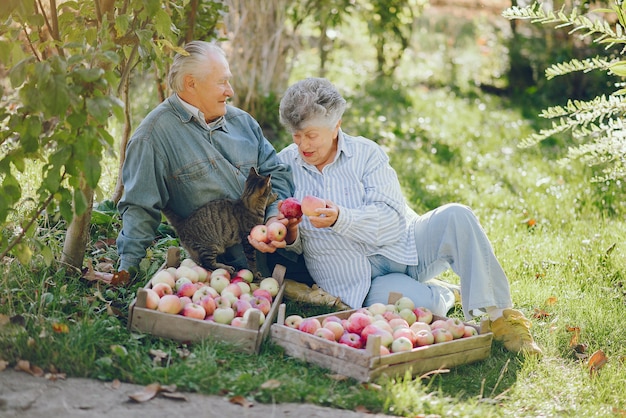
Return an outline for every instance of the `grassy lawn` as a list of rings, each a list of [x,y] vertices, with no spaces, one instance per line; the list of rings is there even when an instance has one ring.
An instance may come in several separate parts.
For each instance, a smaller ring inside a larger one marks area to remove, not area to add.
[[[256,402],[300,402],[413,417],[418,415],[478,417],[597,416],[626,416],[626,288],[624,284],[626,226],[621,185],[590,183],[590,170],[576,163],[558,164],[558,158],[565,153],[565,139],[525,150],[516,146],[532,130],[536,121],[525,119],[528,109],[519,109],[514,102],[473,91],[467,82],[459,89],[440,86],[448,81],[435,67],[450,69],[452,52],[438,50],[433,37],[424,35],[423,51],[414,52],[397,81],[346,81],[346,96],[352,104],[342,125],[347,133],[364,135],[379,142],[387,148],[411,205],[420,213],[451,201],[471,205],[481,221],[509,278],[515,306],[532,318],[534,336],[546,355],[539,361],[510,354],[495,342],[488,360],[421,378],[382,379],[366,386],[349,379],[338,379],[328,371],[285,356],[280,348],[267,341],[258,355],[239,354],[229,346],[209,339],[190,346],[127,331],[128,307],[137,291],[162,263],[167,247],[176,242],[165,228],[138,277],[128,286],[120,288],[89,282],[71,275],[39,253],[27,267],[14,260],[4,260],[0,268],[0,358],[12,368],[18,360],[27,360],[46,371],[106,380],[118,379],[139,384],[176,384],[181,390],[228,396],[242,395]],[[100,243],[117,235],[120,217],[103,202],[94,220],[88,258],[93,263],[116,259],[115,248]],[[65,225],[50,214],[33,234],[56,256],[60,255]],[[485,71],[485,60],[470,60],[471,46],[459,43],[464,52],[454,80],[469,80],[477,67]],[[313,315],[325,312],[322,308],[288,302],[287,311]],[[595,372],[590,369],[588,357],[602,349],[609,361]],[[347,77],[339,68],[328,76],[339,84]],[[461,317],[461,313],[453,310],[449,315]],[[280,384],[262,385],[272,379]],[[160,360],[154,350],[166,354]],[[457,280],[451,273],[444,279]]]

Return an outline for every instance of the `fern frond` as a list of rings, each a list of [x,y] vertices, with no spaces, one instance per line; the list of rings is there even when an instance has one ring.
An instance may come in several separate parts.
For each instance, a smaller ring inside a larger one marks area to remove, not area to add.
[[[573,59],[568,62],[554,64],[547,68],[545,71],[546,78],[549,80],[556,77],[578,71],[587,72],[594,70],[607,70],[610,66],[612,64],[619,60],[610,60],[596,56],[596,57],[583,60]]]

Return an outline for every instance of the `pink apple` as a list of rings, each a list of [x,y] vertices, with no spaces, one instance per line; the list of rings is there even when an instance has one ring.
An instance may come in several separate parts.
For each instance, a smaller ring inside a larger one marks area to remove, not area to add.
[[[335,337],[335,333],[331,330],[327,328],[323,327],[321,327],[314,332],[314,335],[327,340],[335,342],[336,341]]]
[[[391,353],[388,347],[384,346],[381,345],[380,350],[380,355],[387,355]]]
[[[230,307],[222,307],[220,308],[216,308],[213,314],[213,319],[216,323],[225,324],[230,324],[235,317],[235,311]]]
[[[433,319],[433,315],[431,310],[425,307],[417,307],[413,310],[417,318],[417,321],[422,322],[429,324],[431,323]]]
[[[200,304],[203,308],[204,308],[207,316],[209,315],[213,315],[214,312],[217,306],[216,305],[214,298],[210,295],[206,295],[196,303]]]
[[[229,292],[233,294],[236,298],[240,298],[238,297],[241,296],[242,292],[241,287],[236,283],[230,283],[219,293]]]
[[[413,347],[414,346],[416,345],[417,338],[416,337],[416,333],[409,328],[399,328],[395,330],[394,331],[392,335],[394,340],[399,338],[400,337],[404,337],[410,340]]]
[[[321,322],[322,322],[322,326],[324,326],[329,322],[337,322],[341,324],[342,320],[342,319],[335,315],[331,315],[324,317]]]
[[[175,287],[172,289],[175,290],[177,292],[179,288],[183,286],[182,285],[189,283],[192,283],[190,279],[186,277],[180,277],[182,278],[178,278],[175,283]]]
[[[465,338],[474,336],[478,335],[478,332],[476,328],[470,325],[465,325],[464,333],[463,337]]]
[[[417,331],[424,330],[431,331],[431,329],[430,325],[423,322],[416,321],[409,327],[415,332],[419,332]]]
[[[286,218],[291,219],[299,219],[303,215],[302,211],[301,204],[297,199],[293,197],[289,197],[283,201],[280,207],[280,211]]]
[[[249,235],[253,239],[257,241],[267,243],[269,242],[268,237],[268,229],[266,225],[260,224],[259,225],[255,225],[251,230]]]
[[[280,242],[284,241],[287,233],[287,229],[285,225],[280,222],[271,222],[267,227],[267,240],[271,242],[272,241],[276,241]]]
[[[179,297],[173,294],[166,294],[160,298],[157,308],[158,311],[166,313],[174,314],[178,314],[182,309]]]
[[[342,325],[341,326],[341,322],[327,321],[328,322],[322,324],[322,327],[328,329],[332,331],[335,337],[335,341],[338,341],[345,331]]]
[[[235,313],[237,317],[243,317],[244,313],[248,310],[252,308],[252,307],[249,301],[244,300],[240,299],[238,299],[233,303],[232,307],[235,311]]]
[[[360,334],[365,327],[373,322],[373,318],[367,314],[360,312],[353,312],[348,318],[348,325],[346,329],[349,333],[353,333]]]
[[[262,311],[256,308],[251,308],[247,310],[246,311],[243,316],[243,320],[247,323],[251,322],[250,321],[250,317],[254,312],[258,313],[259,317],[259,325],[261,325],[264,323],[266,316]]]
[[[252,297],[249,301],[250,304],[252,308],[255,308],[261,310],[265,315],[269,315],[268,314],[271,309],[271,304],[267,299],[263,298],[256,297]]]
[[[445,321],[448,323],[448,329],[451,333],[453,335],[454,339],[462,338],[465,332],[465,324],[458,318],[449,318]]]
[[[406,337],[402,336],[393,340],[390,349],[391,352],[394,353],[410,351],[414,348],[412,342]]]
[[[393,311],[388,310],[383,314],[383,318],[389,322],[390,321],[395,318],[401,318],[397,312],[395,312],[395,306]]]
[[[217,274],[219,275],[211,275],[210,284],[210,286],[214,288],[217,292],[221,294],[224,289],[230,284],[230,280],[227,276]]]
[[[273,298],[276,296],[278,292],[280,287],[278,282],[276,278],[271,277],[267,277],[262,280],[259,284],[259,288],[263,290],[267,290]]]
[[[166,270],[160,270],[152,277],[151,282],[151,283],[153,287],[157,284],[162,282],[167,284],[172,288],[176,287],[175,286],[175,276],[170,272]]]
[[[286,317],[285,320],[284,325],[290,328],[297,329],[299,329],[300,323],[302,322],[303,318],[302,316],[295,314]]]
[[[162,282],[154,285],[153,285],[152,289],[156,292],[159,297],[163,297],[165,295],[169,295],[173,294],[173,289],[169,284]]]
[[[397,318],[393,318],[390,320],[388,322],[393,331],[394,330],[398,328],[409,328],[409,324],[408,323],[404,318],[399,317]]]
[[[444,328],[436,328],[432,330],[432,334],[434,338],[434,342],[437,343],[441,343],[445,342],[452,341],[454,338],[452,334],[448,329]]]
[[[375,320],[371,323],[374,325],[389,332],[389,333],[393,333],[393,329],[386,320],[382,319],[378,320]]]
[[[347,332],[343,334],[338,342],[341,344],[346,345],[353,348],[359,349],[363,348],[363,341],[360,335],[356,333]]]
[[[247,328],[247,322],[241,317],[236,317],[231,321],[230,325],[236,327],[243,328]]]
[[[191,268],[197,273],[198,277],[198,282],[206,282],[209,276],[208,270],[207,270],[203,267],[199,265],[196,265]]]
[[[319,328],[322,328],[321,322],[316,318],[310,317],[308,318],[304,318],[300,324],[299,326],[299,330],[310,334],[314,334]]]
[[[419,346],[423,346],[430,345],[434,343],[434,337],[431,331],[429,330],[423,329],[416,332],[416,345]]]
[[[437,319],[430,324],[432,330],[439,328],[449,329],[449,323],[444,319]]]
[[[157,309],[160,298],[160,297],[155,290],[149,288],[145,289],[144,289],[146,293],[146,308],[151,309]]]
[[[183,308],[182,315],[191,318],[199,319],[203,320],[206,316],[206,310],[200,305],[192,302],[186,304]]]
[[[270,292],[266,289],[262,289],[258,288],[258,289],[253,290],[252,294],[254,297],[267,299],[268,301],[272,302],[273,298]]]
[[[307,216],[319,216],[315,210],[319,208],[325,208],[326,204],[324,200],[318,197],[310,195],[302,197],[301,204],[301,209],[303,214]]]
[[[251,294],[251,290],[250,286],[247,282],[243,281],[241,281],[234,283],[240,288],[241,292],[240,297],[245,294]]]
[[[252,271],[248,269],[240,269],[236,274],[237,277],[241,277],[245,282],[250,283],[254,280],[254,275]]]
[[[379,336],[381,340],[381,345],[388,347],[390,346],[394,339],[392,333],[387,330],[378,327],[373,324],[370,324],[364,328],[361,334],[362,339],[366,342],[370,336]]]
[[[211,273],[210,277],[217,276],[224,276],[228,279],[230,280],[231,279],[231,275],[229,271],[224,268],[218,268],[211,272]]]
[[[182,296],[186,296],[191,298],[195,293],[198,290],[194,283],[188,282],[190,283],[184,283],[178,288],[177,292],[177,296],[182,297]]]
[[[179,298],[181,306],[181,310],[187,303],[191,303],[193,302],[190,297],[186,296],[180,296]]]
[[[191,268],[197,265],[197,264],[193,259],[189,258],[185,258],[180,262],[180,266],[190,267]]]

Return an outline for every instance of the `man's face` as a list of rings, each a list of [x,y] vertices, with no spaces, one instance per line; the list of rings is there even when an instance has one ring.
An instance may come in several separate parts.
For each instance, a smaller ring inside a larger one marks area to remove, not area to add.
[[[232,77],[227,60],[219,54],[215,54],[207,64],[208,68],[204,76],[190,76],[187,87],[192,97],[190,103],[203,112],[206,121],[210,122],[226,114],[226,101],[235,94],[230,83]]]

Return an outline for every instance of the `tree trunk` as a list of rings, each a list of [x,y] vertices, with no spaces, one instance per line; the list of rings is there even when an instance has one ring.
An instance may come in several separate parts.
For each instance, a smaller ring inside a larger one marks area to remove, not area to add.
[[[68,227],[64,243],[61,260],[61,264],[76,269],[79,273],[82,269],[85,252],[90,234],[90,224],[93,206],[94,191],[85,182],[81,189],[88,203],[87,210],[80,216],[75,215]]]

